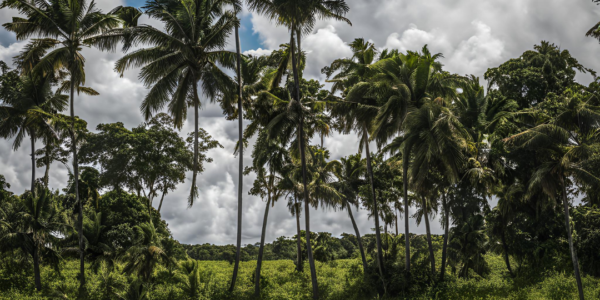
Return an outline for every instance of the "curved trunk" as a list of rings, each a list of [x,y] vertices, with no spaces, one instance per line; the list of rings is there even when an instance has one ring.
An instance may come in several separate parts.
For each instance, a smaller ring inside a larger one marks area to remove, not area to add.
[[[159,205],[158,209],[158,213],[160,213],[164,198],[165,194],[165,191],[163,191]]]
[[[297,231],[297,263],[296,270],[299,272],[303,272],[302,252],[301,245],[301,237],[300,220],[299,215],[300,211],[295,192],[294,194],[295,208],[295,212]]]
[[[313,299],[317,299],[319,298],[317,277],[315,264],[314,262],[310,238],[310,207],[307,186],[307,174],[304,139],[304,133],[303,129],[304,125],[304,117],[300,115],[300,122],[298,132],[300,146],[300,150],[302,169],[303,190],[304,196],[306,238],[307,248],[307,256],[309,263],[311,274],[311,278],[313,293]],[[291,42],[292,62],[293,74],[295,85],[295,91],[296,101],[300,102],[300,91],[297,65],[296,62],[295,48],[294,41],[294,30],[291,30]]]
[[[35,287],[38,292],[42,290],[41,280],[39,262],[39,251],[37,247],[38,246],[34,246],[33,253],[33,257],[34,267]]]
[[[403,190],[404,196],[404,211],[405,217],[404,215],[405,229],[405,267],[406,273],[408,278],[410,278],[410,252],[409,229],[409,216],[408,193],[408,169],[409,163],[408,159],[409,151],[405,150],[403,154],[403,186],[404,192]]]
[[[429,251],[430,259],[431,266],[432,278],[435,277],[435,259],[434,254],[431,237],[430,225],[428,213],[428,208],[427,203],[425,198],[423,198],[423,204],[425,209],[424,218],[425,223],[426,227],[426,232]]]
[[[347,210],[357,237],[357,240],[360,252],[363,265],[363,270],[365,275],[366,275],[367,267],[367,262],[360,234],[358,227],[353,216],[352,209],[350,205],[347,205]]]
[[[260,296],[260,278],[262,262],[264,247],[264,243],[266,231],[266,227],[271,201],[270,197],[269,195],[268,199],[263,220],[260,245],[259,250],[257,261],[257,266],[255,276],[255,296]]]
[[[31,153],[32,169],[31,188],[31,192],[35,197],[35,182],[36,174],[35,155],[35,134],[34,130],[30,130],[31,146]]]
[[[371,162],[371,158],[370,153],[368,139],[368,133],[364,141],[366,154],[367,164],[367,169],[371,190],[373,201],[373,213],[375,220],[376,237],[377,251],[377,262],[379,271],[383,284],[385,294],[387,294],[387,289],[384,278],[384,274],[383,257],[381,241],[381,233],[379,221],[378,205],[374,185],[374,180]]]
[[[231,283],[229,290],[230,292],[234,290],[238,273],[241,251],[242,221],[242,213],[243,203],[242,199],[243,179],[243,122],[242,99],[242,89],[241,66],[241,49],[239,33],[239,26],[235,26],[235,30],[237,62],[238,96],[238,123],[239,145],[239,157],[238,180],[238,200],[237,229],[236,250],[236,254],[234,268]]]
[[[580,274],[576,250],[574,247],[571,230],[570,223],[570,216],[567,195],[566,183],[562,178],[563,191],[562,195],[563,199],[563,203],[565,212],[565,223],[572,260],[574,271],[575,276],[580,300],[584,300],[584,296],[583,289]]]
[[[510,276],[514,278],[515,276],[511,267],[509,257],[508,251],[508,247],[506,243],[506,240],[504,230],[502,233],[501,240],[503,247],[504,253],[504,257],[505,263],[509,272]]]
[[[75,83],[72,77],[71,79],[70,86],[70,115],[72,123],[71,124],[71,145],[73,157],[73,164],[74,184],[75,196],[78,207],[77,229],[78,233],[80,256],[80,289],[83,289],[85,285],[85,271],[84,252],[83,227],[83,211],[82,204],[80,200],[78,185],[79,176],[78,169],[78,161],[76,145],[75,120],[74,107],[74,93]]]
[[[448,208],[445,194],[443,194],[442,197],[443,201],[444,217],[444,237],[443,244],[442,257],[441,266],[440,277],[440,281],[444,280],[446,264],[447,256],[447,248],[449,236],[448,237],[449,231],[449,210]]]

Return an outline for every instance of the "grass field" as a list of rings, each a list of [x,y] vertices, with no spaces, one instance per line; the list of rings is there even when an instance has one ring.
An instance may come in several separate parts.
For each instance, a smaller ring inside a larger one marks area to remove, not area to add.
[[[499,256],[488,255],[487,259],[493,271],[486,279],[459,280],[450,274],[443,285],[429,287],[419,295],[411,297],[412,299],[575,299],[577,295],[575,281],[571,274],[549,271],[543,274],[534,274],[513,279],[507,276],[504,264]],[[75,277],[78,266],[78,261],[65,261],[60,274],[44,266],[42,273],[44,292],[38,293],[34,292],[33,277],[26,272],[0,270],[0,299],[46,299],[57,297],[64,299],[75,299],[78,284]],[[379,299],[376,295],[365,293],[369,289],[362,284],[362,268],[359,260],[338,260],[328,263],[317,263],[318,278],[322,299],[342,300]],[[254,286],[252,276],[255,266],[255,261],[242,262],[236,291],[232,294],[226,292],[233,267],[227,262],[202,261],[200,299],[254,299],[252,295]],[[307,265],[304,273],[295,273],[293,261],[265,261],[263,268],[263,277],[262,299],[311,299],[310,279]],[[148,293],[148,299],[186,299],[184,295],[185,285],[182,281],[182,276],[164,269],[158,269],[155,274],[154,283]],[[89,299],[101,299],[106,289],[106,274],[89,272],[88,278],[89,290]],[[583,282],[587,299],[600,299],[600,280],[589,277],[585,277]],[[112,280],[123,287],[127,285],[128,277],[117,272]],[[117,294],[124,295],[123,291],[117,290]]]

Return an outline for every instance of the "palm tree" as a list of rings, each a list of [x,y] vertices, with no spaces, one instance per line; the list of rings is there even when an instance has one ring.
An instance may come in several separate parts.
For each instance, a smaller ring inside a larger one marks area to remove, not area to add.
[[[334,19],[344,21],[350,24],[349,20],[342,16],[348,12],[349,8],[344,0],[326,1],[328,0],[248,0],[250,9],[265,15],[272,20],[276,20],[278,25],[286,26],[290,32],[290,42],[292,57],[292,66],[295,89],[294,97],[296,101],[300,102],[300,84],[294,35],[297,35],[298,47],[298,58],[302,55],[300,50],[301,46],[301,37],[302,33],[308,33],[312,31],[317,18],[326,19]],[[309,205],[305,205],[305,212],[307,243],[307,250],[310,268],[314,299],[319,299],[317,278],[310,244],[309,213]],[[309,202],[307,186],[307,177],[304,141],[304,117],[300,111],[298,128],[300,128],[299,135],[300,152],[303,175],[304,195],[305,203]]]
[[[452,239],[449,246],[450,250],[449,257],[454,265],[460,265],[459,276],[469,278],[469,269],[473,269],[478,274],[483,275],[487,270],[487,265],[483,255],[487,246],[487,237],[485,233],[485,224],[484,217],[478,213],[469,217],[465,223],[461,226],[453,228]]]
[[[382,281],[384,272],[383,257],[377,200],[374,184],[371,155],[369,147],[370,133],[373,124],[372,120],[378,115],[378,100],[369,92],[371,85],[367,82],[374,73],[372,68],[377,51],[373,44],[357,38],[351,45],[353,52],[353,57],[334,61],[330,67],[323,69],[329,78],[335,72],[340,72],[329,82],[334,82],[332,92],[344,90],[345,100],[333,105],[331,113],[333,117],[338,119],[339,130],[346,134],[356,130],[360,138],[359,145],[359,154],[365,149],[367,175],[371,189],[371,198],[373,202],[373,214],[375,222],[378,267]]]
[[[91,267],[96,273],[103,266],[112,270],[116,256],[116,250],[111,246],[111,241],[106,238],[107,227],[103,224],[102,213],[90,210],[85,217],[84,222],[85,252],[86,259],[91,262]],[[63,249],[63,253],[77,253],[80,251],[75,247],[68,247]],[[76,233],[75,235],[68,237],[65,242],[77,241]]]
[[[426,102],[438,97],[452,99],[456,94],[456,89],[463,81],[463,77],[452,75],[442,71],[442,64],[437,60],[443,56],[439,54],[432,55],[425,45],[420,53],[408,51],[406,55],[393,51],[382,53],[382,59],[376,63],[378,73],[373,80],[374,92],[383,103],[375,120],[373,136],[379,144],[383,144],[394,135],[407,130],[404,123],[410,111],[420,107]],[[404,187],[404,199],[408,199],[408,172],[411,159],[413,152],[411,145],[407,143],[407,147],[402,148]],[[410,273],[410,240],[405,238],[405,267],[408,276]],[[409,236],[409,215],[408,201],[404,201],[405,225],[405,236]]]
[[[94,1],[80,0],[65,1],[61,0],[37,1],[33,2],[22,0],[5,0],[0,7],[15,9],[26,16],[26,19],[15,17],[12,23],[3,24],[4,28],[15,33],[19,41],[36,35],[44,43],[40,43],[35,51],[51,51],[42,58],[32,71],[34,73],[53,73],[59,69],[65,69],[70,77],[68,83],[70,87],[70,115],[72,119],[71,134],[71,140],[76,142],[74,105],[75,91],[82,92],[79,87],[85,84],[84,58],[81,52],[82,47],[97,47],[102,50],[113,50],[116,44],[114,40],[105,39],[107,31],[118,26],[120,22],[117,16],[104,14],[96,8]],[[80,288],[85,285],[83,242],[83,209],[79,197],[78,190],[76,187],[76,200],[79,204],[78,223],[80,253]],[[76,185],[78,180],[78,165],[76,143],[72,142],[73,162],[73,171]],[[25,21],[28,26],[21,26]]]
[[[238,118],[238,153],[239,157],[238,180],[238,209],[237,228],[236,251],[235,263],[231,282],[229,290],[231,292],[234,290],[237,277],[241,252],[242,221],[242,207],[243,203],[242,199],[243,171],[243,115],[242,104],[243,100],[242,89],[242,79],[241,66],[242,62],[241,51],[241,47],[239,33],[239,24],[235,26],[236,52],[236,60],[238,104],[237,108]]]
[[[600,179],[596,177],[586,168],[595,153],[592,149],[599,145],[597,124],[600,120],[600,113],[596,96],[587,94],[581,91],[569,91],[559,97],[557,102],[561,105],[555,117],[549,119],[543,111],[532,110],[528,112],[541,122],[534,127],[507,138],[504,141],[519,148],[534,150],[543,162],[533,174],[528,187],[526,198],[530,198],[538,192],[546,194],[550,199],[554,200],[560,195],[562,199],[565,218],[565,223],[571,256],[580,299],[584,299],[583,289],[580,274],[576,250],[574,246],[571,231],[569,207],[568,190],[571,180],[586,186],[598,186]]]
[[[169,113],[174,117],[175,128],[181,128],[187,115],[188,107],[194,107],[194,162],[191,192],[188,201],[191,207],[198,193],[196,183],[199,152],[198,124],[200,101],[198,87],[201,83],[202,91],[212,102],[225,90],[230,89],[236,84],[218,67],[218,64],[232,69],[236,53],[224,50],[229,35],[239,21],[235,15],[240,9],[238,0],[199,0],[180,2],[157,0],[148,1],[144,8],[147,15],[164,23],[166,32],[148,25],[139,25],[120,32],[125,38],[125,51],[138,44],[152,43],[153,47],[140,49],[126,55],[117,61],[115,70],[121,74],[129,68],[142,67],[140,78],[150,90],[141,104],[141,109],[146,119],[150,119],[153,114],[161,110],[167,105]],[[229,5],[233,5],[234,11],[224,9]]]
[[[255,281],[255,296],[260,296],[260,284],[262,261],[264,249],[264,242],[266,235],[266,230],[269,208],[283,195],[284,191],[278,187],[281,179],[280,173],[286,161],[289,161],[288,155],[288,151],[276,140],[268,138],[266,132],[262,132],[259,137],[256,143],[252,154],[253,160],[253,167],[249,171],[253,171],[258,174],[253,187],[249,193],[252,195],[258,195],[264,199],[266,195],[267,201],[263,221],[260,245],[258,254]]]
[[[40,261],[43,257],[57,270],[61,258],[55,247],[59,240],[52,233],[64,232],[65,226],[60,221],[57,210],[55,206],[53,195],[45,188],[38,186],[36,192],[28,193],[23,200],[16,204],[17,219],[13,222],[5,233],[0,236],[0,247],[2,251],[19,249],[32,257],[34,265],[34,277],[36,290],[41,291],[42,287],[40,272]]]
[[[341,208],[347,211],[355,231],[363,265],[363,269],[366,273],[367,267],[367,262],[363,245],[360,233],[352,212],[353,207],[358,207],[358,190],[359,186],[363,185],[365,181],[361,178],[365,171],[365,164],[359,155],[352,155],[340,159],[341,166],[340,170],[336,174],[338,177],[338,182],[336,183],[338,192],[343,195],[342,199]]]
[[[123,256],[122,259],[126,263],[122,271],[128,274],[136,273],[144,282],[149,283],[152,278],[154,270],[157,264],[163,264],[168,266],[174,263],[173,259],[166,254],[162,248],[161,237],[156,230],[152,222],[139,224],[135,228],[134,244],[129,248]]]

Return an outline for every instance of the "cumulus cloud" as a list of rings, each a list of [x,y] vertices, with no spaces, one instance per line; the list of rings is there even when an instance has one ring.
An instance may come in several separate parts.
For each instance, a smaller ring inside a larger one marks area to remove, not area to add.
[[[354,25],[328,20],[318,21],[313,32],[303,37],[302,49],[308,54],[306,78],[323,80],[320,70],[336,58],[351,56],[347,43],[358,37],[370,40],[379,48],[389,47],[404,50],[419,50],[427,43],[433,53],[442,52],[446,70],[455,73],[482,76],[486,69],[520,54],[542,40],[547,40],[567,49],[586,66],[594,68],[600,64],[597,53],[600,48],[596,40],[583,36],[588,28],[598,21],[597,7],[589,1],[556,0],[536,1],[509,0],[503,1],[460,0],[452,1],[441,0],[415,1],[382,0],[377,1],[347,0],[350,10],[348,17]],[[200,116],[200,125],[223,145],[225,149],[213,149],[207,154],[215,159],[198,178],[200,196],[192,209],[187,207],[191,176],[165,199],[162,214],[177,239],[185,243],[205,243],[230,244],[235,242],[237,207],[237,157],[232,154],[237,138],[237,122],[225,120],[219,107],[204,100]],[[114,62],[124,54],[102,52],[87,48],[83,53],[86,57],[87,85],[99,91],[101,95],[94,97],[80,95],[76,101],[76,114],[88,121],[90,130],[94,130],[97,124],[121,121],[129,128],[136,126],[143,120],[138,108],[147,91],[138,78],[139,70],[128,70],[121,79],[113,70]],[[0,171],[13,186],[12,190],[18,194],[29,187],[30,175],[29,141],[24,141],[21,149],[15,153],[11,148],[12,141],[3,139],[0,143]],[[249,19],[252,27],[242,31],[255,33],[263,43],[259,49],[244,49],[246,54],[264,55],[290,41],[288,30],[244,8],[241,17]],[[243,208],[244,244],[259,241],[262,218],[266,203],[259,198],[247,194],[255,175],[244,176],[243,186],[244,204]],[[311,231],[329,231],[336,235],[354,232],[345,211],[311,210]],[[286,199],[280,199],[270,211],[266,238],[269,242],[282,235],[290,236],[295,234],[295,220],[287,210]],[[346,135],[335,134],[325,139],[325,144],[334,160],[357,152],[358,140],[354,134]],[[15,40],[14,35],[0,29],[0,59],[10,63],[26,42]],[[66,168],[53,164],[50,185],[56,189],[63,189],[67,179]],[[370,233],[375,224],[364,209],[355,210],[355,218],[362,233]],[[122,4],[121,0],[97,1],[104,11]],[[193,115],[189,114],[180,135],[185,136],[193,130]],[[15,12],[3,9],[0,13],[0,23],[8,22]],[[417,227],[411,218],[411,232],[424,233],[424,226]],[[144,17],[139,21],[161,27],[160,22]],[[250,165],[251,143],[244,155],[245,164]],[[442,233],[437,219],[432,224],[433,233]],[[591,79],[590,75],[578,75],[578,80],[588,83]],[[234,50],[233,36],[229,41],[228,50]]]

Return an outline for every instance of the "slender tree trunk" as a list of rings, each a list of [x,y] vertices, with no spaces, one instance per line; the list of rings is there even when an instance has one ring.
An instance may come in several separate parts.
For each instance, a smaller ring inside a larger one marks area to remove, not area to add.
[[[160,213],[164,198],[166,192],[164,191],[163,191],[159,205],[158,210],[159,214]]]
[[[440,282],[444,280],[446,264],[447,254],[447,248],[449,236],[449,211],[445,194],[442,195],[444,214],[444,238],[443,242],[442,259],[441,263]]]
[[[30,130],[31,146],[31,153],[32,169],[31,188],[31,192],[34,197],[35,197],[36,192],[35,191],[35,183],[36,173],[35,154],[35,134],[34,130]]]
[[[383,255],[382,251],[380,226],[379,221],[379,216],[377,198],[374,186],[374,179],[373,175],[371,158],[370,154],[368,133],[365,133],[366,135],[364,142],[367,162],[367,169],[373,200],[373,212],[375,219],[376,238],[377,250],[377,261],[380,274],[383,284],[385,294],[387,294],[387,289],[384,276]],[[365,132],[367,129],[365,125]]]
[[[38,292],[42,290],[39,261],[39,251],[37,247],[38,246],[34,246],[33,253],[34,271],[35,283],[35,287]]]
[[[570,251],[571,253],[573,266],[578,289],[579,296],[580,300],[584,300],[584,294],[580,274],[578,260],[576,250],[574,246],[572,236],[570,222],[570,216],[568,202],[567,194],[566,183],[564,179],[562,179],[563,191],[562,195],[563,197],[563,202],[565,213],[565,222],[567,233]]]
[[[365,275],[366,275],[367,269],[367,262],[362,242],[361,237],[358,226],[357,225],[353,216],[352,209],[351,205],[347,205],[347,207],[348,213],[352,223],[356,235],[359,248],[363,265],[363,270]]]
[[[514,278],[515,276],[511,267],[509,257],[508,251],[508,247],[506,243],[505,233],[504,231],[502,232],[501,241],[503,246],[504,254],[504,258],[507,268],[509,272],[510,276]]]
[[[238,204],[237,227],[236,254],[234,268],[231,283],[229,290],[231,292],[234,290],[238,273],[241,251],[242,221],[242,216],[243,200],[242,196],[243,184],[243,120],[242,97],[242,87],[241,64],[241,49],[239,31],[238,25],[235,29],[237,59],[238,99],[238,123],[239,145],[239,158],[238,181]]]
[[[405,217],[404,215],[405,229],[405,267],[407,276],[410,280],[410,251],[409,228],[409,221],[408,188],[408,176],[409,156],[410,152],[405,149],[403,156],[403,175],[404,211]]]
[[[424,213],[424,217],[426,228],[426,232],[429,251],[431,267],[432,277],[433,279],[435,276],[435,259],[434,254],[431,237],[431,233],[430,226],[428,208],[427,201],[424,196],[423,199]]]
[[[189,205],[191,206],[194,200],[197,195],[197,187],[196,183],[198,170],[198,157],[199,145],[198,147],[199,141],[198,142],[199,134],[199,103],[200,101],[198,95],[197,82],[195,79],[193,89],[195,99],[194,108],[194,140],[193,170],[192,185],[191,191],[189,199]]]
[[[301,245],[301,239],[300,218],[300,209],[297,200],[296,193],[294,193],[295,209],[295,213],[297,229],[297,263],[296,270],[299,272],[303,272],[302,250]]]
[[[44,184],[46,189],[48,189],[49,185],[49,173],[51,165],[50,157],[51,153],[51,150],[49,145],[50,144],[46,145],[46,165],[44,179]]]
[[[310,205],[307,186],[307,174],[304,139],[304,116],[301,115],[298,131],[299,138],[302,169],[303,188],[305,209],[305,220],[307,251],[307,257],[309,262],[313,292],[313,299],[318,299],[319,297],[316,269],[313,256],[310,238]],[[296,60],[294,40],[294,31],[292,28],[291,33],[291,42],[292,62],[295,87],[296,100],[300,106],[300,90],[297,65]]]
[[[78,186],[79,174],[78,169],[77,144],[75,128],[74,98],[75,82],[73,76],[71,76],[70,89],[70,115],[72,123],[71,124],[71,145],[73,157],[74,188],[75,192],[76,202],[78,205],[78,211],[77,228],[79,241],[80,267],[80,289],[85,288],[85,272],[84,251],[83,226],[83,206],[80,198]],[[74,74],[73,70],[70,74]]]
[[[260,279],[262,262],[264,247],[264,242],[265,238],[268,215],[271,203],[270,195],[269,194],[267,203],[263,220],[263,224],[262,228],[261,239],[258,256],[257,263],[255,278],[255,296],[258,297],[260,296]]]
[[[399,234],[398,223],[399,219],[398,215],[399,213],[397,209],[395,212],[396,221],[395,219],[395,231],[396,237],[400,235]]]

